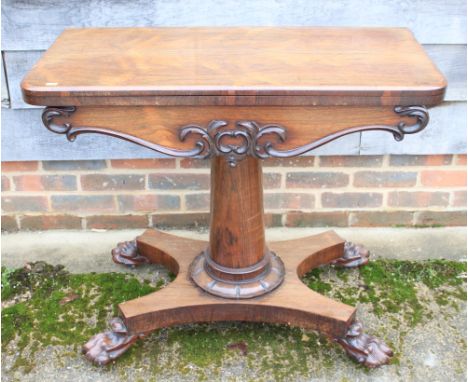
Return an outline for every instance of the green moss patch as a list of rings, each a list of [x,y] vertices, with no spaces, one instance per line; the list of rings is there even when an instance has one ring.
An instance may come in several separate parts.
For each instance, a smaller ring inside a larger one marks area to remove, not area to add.
[[[429,289],[436,303],[440,305],[446,305],[455,299],[466,300],[466,263],[442,260],[434,260],[417,262],[393,260],[376,260],[363,267],[351,270],[328,267],[317,268],[305,275],[303,281],[312,289],[348,304],[353,305],[360,303],[370,303],[375,314],[380,317],[386,314],[402,314],[407,324],[413,326],[421,322],[425,316],[430,317],[429,298],[417,292],[425,287]],[[338,284],[337,280],[345,281]]]
[[[115,364],[105,368],[105,372],[120,373],[123,380],[128,378],[128,370],[145,370],[160,381],[168,374],[195,376],[197,380],[230,379],[222,374],[224,369],[231,367],[253,371],[252,380],[289,380],[335,366],[337,359],[349,361],[342,350],[317,333],[287,326],[230,322],[224,323],[180,326],[155,332],[134,346]],[[106,329],[109,318],[116,316],[118,303],[153,292],[165,284],[162,279],[152,283],[132,275],[119,273],[89,274],[70,274],[62,267],[41,263],[30,264],[24,268],[15,270],[2,268],[2,350],[15,359],[13,369],[21,368],[24,373],[36,368],[34,354],[48,346],[66,346],[68,350],[63,357],[79,357],[79,349],[91,336]],[[369,315],[367,321],[381,323],[378,336],[386,340],[389,333],[399,333],[392,345],[398,351],[403,331],[429,320],[436,309],[452,314],[466,297],[466,263],[439,260],[419,262],[388,260],[376,260],[361,268],[346,270],[328,266],[315,269],[304,276],[303,280],[311,289],[351,305],[365,305]]]
[[[70,274],[60,266],[52,266],[41,262],[30,264],[25,268],[13,270],[2,268],[2,303],[14,302],[14,304],[2,309],[2,350],[6,350],[11,341],[15,340],[15,350],[21,353],[28,347],[28,354],[48,345],[82,345],[94,334],[105,329],[107,325],[108,318],[117,315],[117,305],[122,302],[145,295],[158,289],[161,285],[151,285],[147,282],[139,280],[133,276],[119,273],[87,274]],[[73,294],[77,295],[77,299],[64,303],[63,299]],[[15,303],[15,298],[21,298],[26,295],[26,300]]]

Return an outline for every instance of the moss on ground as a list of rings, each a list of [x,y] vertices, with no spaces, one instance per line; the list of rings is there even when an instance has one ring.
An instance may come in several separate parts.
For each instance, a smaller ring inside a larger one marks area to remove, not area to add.
[[[52,266],[41,262],[29,264],[25,268],[13,270],[2,268],[2,301],[7,306],[2,309],[2,348],[5,352],[18,354],[12,368],[20,368],[26,372],[34,368],[34,353],[49,345],[68,345],[77,350],[94,334],[105,329],[109,318],[117,314],[117,304],[147,294],[163,286],[163,279],[154,284],[123,273],[85,274],[71,274],[59,266]],[[129,350],[114,367],[123,372],[130,366],[143,367],[149,363],[154,375],[164,375],[165,369],[176,370],[181,374],[197,375],[198,379],[208,379],[206,369],[217,375],[225,364],[242,362],[258,367],[274,380],[289,380],[294,375],[307,375],[310,359],[320,359],[322,365],[332,367],[337,356],[343,352],[329,344],[324,337],[313,332],[280,325],[233,323],[219,323],[202,325],[187,325],[158,331]],[[396,322],[411,327],[430,319],[432,301],[444,307],[458,307],[460,300],[466,300],[466,263],[442,260],[418,262],[390,260],[377,260],[359,269],[346,270],[329,267],[318,268],[304,276],[303,281],[312,289],[351,305],[367,304],[378,317],[397,317]],[[63,304],[63,299],[75,293],[79,298]],[[238,346],[229,350],[231,344],[240,344],[248,351],[244,356]],[[430,291],[429,296],[419,292],[425,288]],[[379,333],[384,339],[387,333]],[[171,348],[172,356],[166,355]]]
[[[376,260],[356,270],[336,269],[329,267],[320,267],[306,274],[303,281],[312,289],[350,305],[355,305],[359,303],[370,303],[375,314],[380,317],[385,314],[402,314],[409,326],[413,326],[423,321],[424,317],[430,317],[430,310],[427,306],[427,300],[417,292],[423,285],[430,289],[435,297],[435,302],[442,306],[453,302],[453,298],[466,301],[466,263],[442,260],[414,261],[386,260]],[[351,273],[355,273],[355,280],[340,287],[332,286],[330,279],[336,278],[347,281]]]

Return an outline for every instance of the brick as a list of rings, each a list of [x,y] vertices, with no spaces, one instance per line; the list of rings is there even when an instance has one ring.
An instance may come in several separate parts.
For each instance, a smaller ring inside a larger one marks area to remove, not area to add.
[[[315,156],[299,156],[301,157],[287,158],[269,158],[262,161],[263,167],[310,167],[314,166],[315,160]]]
[[[42,164],[44,170],[53,171],[58,171],[81,170],[98,170],[106,168],[106,162],[103,160],[83,160],[75,161],[69,160],[71,161],[43,161]]]
[[[424,226],[466,226],[467,222],[467,215],[466,211],[423,211],[416,213],[416,224]]]
[[[121,212],[147,212],[151,213],[159,210],[162,211],[176,210],[180,209],[180,197],[176,195],[157,195],[152,194],[148,195],[119,195],[117,198],[118,207]]]
[[[87,175],[81,175],[81,181],[82,189],[86,191],[100,191],[123,190],[141,190],[145,189],[145,175],[119,175],[97,174],[89,174]]]
[[[264,215],[264,222],[266,227],[279,227],[283,225],[282,222],[282,214],[266,213]]]
[[[152,215],[153,226],[161,228],[182,228],[193,229],[208,228],[210,220],[210,213],[178,213],[176,214],[158,214]]]
[[[387,211],[358,211],[350,213],[350,226],[361,227],[380,227],[403,226],[411,226],[413,222],[413,212],[407,211]]]
[[[48,210],[48,204],[47,197],[43,196],[6,196],[2,198],[2,210],[6,212],[42,212]]]
[[[411,187],[415,185],[417,180],[417,172],[388,171],[384,172],[370,171],[359,171],[355,173],[353,185],[356,187]]]
[[[87,229],[122,229],[143,228],[147,228],[149,224],[148,223],[148,217],[145,215],[125,215],[121,216],[109,215],[103,215],[101,216],[94,216],[86,217],[86,225]]]
[[[11,216],[7,216],[5,215],[1,217],[1,231],[4,232],[13,232],[18,230],[18,228],[15,217]]]
[[[77,184],[76,177],[71,175],[21,175],[19,176],[14,176],[13,181],[15,185],[15,191],[70,191],[77,190]]]
[[[388,198],[388,205],[392,207],[419,207],[442,206],[447,206],[449,201],[449,192],[431,192],[419,191],[415,192],[403,191],[397,191],[395,192],[390,192]]]
[[[344,227],[348,226],[348,213],[342,211],[320,212],[307,212],[293,211],[287,213],[286,217],[286,221],[285,225],[288,227],[329,227],[327,226],[336,227]]]
[[[275,173],[264,173],[263,176],[263,187],[264,189],[268,189],[279,188],[281,185],[281,174]]]
[[[109,212],[115,210],[114,198],[109,195],[51,195],[52,209],[56,211],[73,211],[88,212],[105,211]]]
[[[374,193],[370,192],[368,193],[350,192],[340,193],[324,192],[321,198],[323,207],[332,208],[351,208],[374,207],[379,207],[382,205],[383,195],[380,193]]]
[[[171,169],[176,167],[176,160],[167,158],[160,158],[156,159],[134,159],[112,160],[110,162],[112,168],[121,169],[152,169],[171,168]]]
[[[20,172],[35,171],[38,169],[39,163],[36,161],[15,161],[13,162],[2,162],[2,171],[5,172]]]
[[[389,163],[392,166],[438,166],[449,165],[452,161],[452,155],[391,155]]]
[[[1,179],[1,191],[9,191],[11,188],[10,179],[6,176],[2,176]]]
[[[211,166],[211,160],[207,159],[203,160],[197,159],[193,159],[185,158],[180,160],[180,167],[183,168],[210,168]]]
[[[456,207],[466,207],[467,205],[467,194],[466,190],[462,191],[455,191],[453,197],[452,205]]]
[[[455,164],[458,165],[465,165],[466,167],[467,161],[467,155],[465,154],[460,154],[456,156],[456,159]]]
[[[149,188],[153,189],[172,190],[208,190],[210,187],[210,174],[150,174],[149,177]]]
[[[65,215],[55,215],[53,216],[43,215],[41,216],[25,216],[21,217],[20,221],[21,229],[35,231],[57,229],[82,229],[81,218],[77,216]]]
[[[466,171],[421,171],[421,182],[424,186],[437,187],[455,187],[466,186],[467,180]]]
[[[291,172],[286,175],[286,187],[293,188],[323,188],[344,187],[348,185],[349,181],[349,175],[343,173],[331,172]]]
[[[356,156],[326,156],[320,157],[319,166],[322,167],[381,167],[383,163],[383,156]]]
[[[199,211],[199,210],[208,211],[210,207],[210,196],[209,192],[204,194],[190,194],[185,196],[186,209],[190,210]]]
[[[266,193],[264,196],[264,205],[266,209],[309,209],[314,208],[315,204],[315,200],[314,195],[303,193]]]

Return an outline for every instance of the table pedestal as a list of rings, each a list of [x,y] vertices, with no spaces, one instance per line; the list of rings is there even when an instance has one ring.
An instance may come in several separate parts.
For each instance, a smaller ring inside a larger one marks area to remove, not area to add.
[[[375,367],[388,362],[393,352],[383,342],[364,333],[361,324],[355,320],[355,308],[327,298],[309,289],[300,279],[304,274],[321,265],[333,263],[339,266],[358,266],[367,263],[369,253],[362,247],[347,243],[332,231],[304,238],[266,244],[264,230],[262,176],[260,160],[248,156],[233,167],[224,157],[215,156],[212,160],[211,185],[211,221],[209,242],[181,238],[152,229],[146,231],[134,241],[120,243],[112,252],[113,259],[117,264],[136,265],[144,263],[161,264],[177,275],[176,279],[164,289],[118,305],[122,318],[112,319],[110,330],[96,335],[82,348],[87,357],[98,364],[106,364],[125,352],[136,340],[157,329],[180,324],[223,321],[241,321],[277,323],[317,330],[325,334],[341,345],[351,357],[369,367]]]

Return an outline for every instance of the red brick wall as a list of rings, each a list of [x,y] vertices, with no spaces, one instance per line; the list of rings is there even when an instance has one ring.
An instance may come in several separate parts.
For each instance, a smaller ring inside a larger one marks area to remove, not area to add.
[[[177,227],[207,226],[209,203],[209,162],[196,160],[144,159],[144,160],[9,162],[2,162],[2,229],[10,231],[19,230],[66,229],[103,229],[142,228],[150,226]],[[269,226],[443,226],[466,225],[466,155],[438,155],[434,156],[363,156],[341,157],[305,157],[283,160],[267,160],[264,164],[264,177],[266,221]]]

